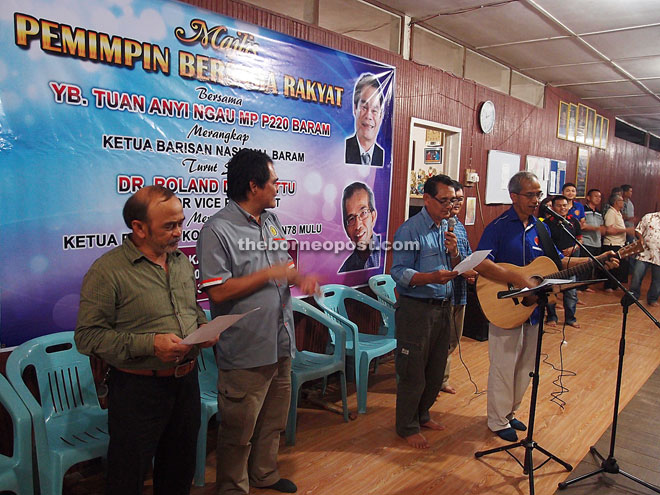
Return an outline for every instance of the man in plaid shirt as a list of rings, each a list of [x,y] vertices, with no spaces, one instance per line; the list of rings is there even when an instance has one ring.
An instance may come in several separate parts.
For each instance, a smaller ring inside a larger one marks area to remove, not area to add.
[[[458,344],[463,332],[463,327],[465,312],[467,301],[467,280],[474,281],[477,272],[469,271],[453,280],[453,289],[451,310],[454,324],[450,332],[449,349],[441,391],[450,394],[456,394],[456,389],[449,384],[449,376],[450,372],[451,356]],[[459,221],[458,216],[464,204],[464,195],[463,186],[455,180],[454,185],[456,196],[456,201],[453,205],[452,214],[456,221],[455,226],[453,231],[457,238],[457,243],[460,256],[464,259],[472,253],[469,243],[464,225]]]

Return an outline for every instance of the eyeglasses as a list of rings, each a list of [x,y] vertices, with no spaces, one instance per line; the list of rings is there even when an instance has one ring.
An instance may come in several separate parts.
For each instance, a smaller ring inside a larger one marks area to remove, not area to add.
[[[362,222],[364,222],[373,210],[367,207],[363,207],[358,213],[357,215],[351,214],[346,217],[345,221],[346,226],[351,227],[355,226],[356,222],[358,219]]]
[[[455,197],[453,198],[445,198],[439,199],[429,194],[429,198],[430,197],[436,201],[442,206],[446,206],[450,203],[453,205],[463,200],[461,199]]]
[[[463,202],[465,198],[463,197],[459,197],[455,198],[454,204],[455,203],[459,203]]]
[[[367,103],[368,102],[361,101],[358,106],[360,114],[364,114],[369,113],[373,116],[378,116],[381,112],[381,108],[379,105]]]
[[[519,193],[512,193],[517,195],[526,197],[529,201],[530,200],[534,198],[540,199],[543,198],[544,194],[541,190],[537,192],[531,192],[523,194]]]

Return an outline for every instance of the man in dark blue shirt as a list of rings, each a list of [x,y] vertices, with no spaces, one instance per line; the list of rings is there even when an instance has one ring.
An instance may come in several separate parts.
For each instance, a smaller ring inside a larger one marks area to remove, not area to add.
[[[509,180],[508,189],[513,206],[486,227],[478,245],[478,250],[491,250],[489,257],[476,268],[480,275],[490,279],[511,284],[516,287],[531,287],[538,284],[517,272],[506,269],[496,263],[507,263],[523,267],[538,257],[546,254],[542,248],[537,229],[542,227],[550,235],[547,227],[533,215],[543,194],[539,180],[532,172],[520,171]],[[537,309],[527,322],[519,327],[508,329],[498,327],[490,322],[489,329],[489,355],[490,363],[488,385],[488,427],[505,441],[517,441],[516,430],[524,431],[527,427],[515,417],[530,380],[530,374],[534,368],[535,351],[538,335],[539,313]],[[588,258],[570,258],[570,266],[588,261]],[[568,266],[568,260],[558,250],[564,269]],[[615,253],[607,252],[600,256],[605,260]],[[614,266],[618,263],[614,260],[609,265]]]
[[[395,235],[391,274],[397,285],[397,290],[400,296],[395,315],[397,338],[396,363],[397,378],[396,432],[415,448],[428,448],[429,444],[419,429],[423,427],[436,430],[445,428],[431,418],[429,411],[441,388],[447,359],[450,333],[453,327],[451,313],[452,287],[451,281],[458,274],[451,269],[461,260],[455,233],[447,232],[447,220],[450,216],[455,199],[453,180],[444,174],[428,178],[424,187],[424,209],[401,225]]]

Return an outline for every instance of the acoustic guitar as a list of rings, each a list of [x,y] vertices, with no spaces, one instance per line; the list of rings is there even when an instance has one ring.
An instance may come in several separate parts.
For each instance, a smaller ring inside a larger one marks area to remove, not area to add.
[[[535,302],[531,303],[516,298],[504,299],[498,299],[497,295],[501,291],[511,290],[515,288],[505,283],[494,281],[481,276],[477,280],[477,296],[483,312],[487,319],[493,324],[502,328],[518,328],[531,316],[537,305]],[[505,263],[499,264],[528,278],[536,278],[541,280],[546,278],[555,279],[569,279],[573,276],[590,272],[596,265],[592,260],[561,271],[557,271],[557,266],[550,258],[543,256],[537,258],[531,263],[523,267]],[[615,255],[620,259],[642,252],[644,247],[641,241],[637,241],[620,249]]]

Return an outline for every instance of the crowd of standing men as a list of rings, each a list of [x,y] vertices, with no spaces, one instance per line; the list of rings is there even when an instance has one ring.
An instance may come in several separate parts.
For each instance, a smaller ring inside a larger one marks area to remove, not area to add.
[[[84,279],[75,338],[80,352],[102,358],[109,366],[109,447],[106,491],[110,494],[140,494],[148,469],[153,465],[154,494],[189,494],[195,463],[195,446],[200,415],[196,360],[200,348],[214,346],[219,370],[218,385],[219,424],[217,459],[217,490],[219,494],[247,494],[253,486],[293,494],[297,485],[280,475],[277,462],[280,434],[285,428],[291,390],[290,369],[296,347],[290,287],[295,284],[308,296],[318,290],[318,278],[300,273],[280,241],[266,243],[280,248],[241,250],[238,240],[281,241],[285,233],[274,209],[278,179],[269,155],[248,149],[239,151],[227,164],[228,205],[209,219],[201,230],[197,250],[200,266],[200,287],[209,297],[212,316],[245,313],[259,306],[260,311],[246,316],[216,339],[190,346],[181,341],[207,320],[196,300],[197,285],[191,263],[178,248],[185,216],[179,199],[165,187],[148,186],[135,193],[125,204],[123,215],[131,234],[122,245],[106,253],[93,264]],[[465,196],[461,185],[444,174],[429,178],[424,187],[424,208],[399,226],[394,239],[411,248],[394,251],[391,274],[397,285],[396,432],[416,449],[430,446],[421,429],[445,429],[429,412],[440,392],[457,393],[449,381],[451,355],[462,336],[467,287],[478,275],[520,288],[537,283],[501,263],[523,266],[542,255],[549,255],[561,267],[587,262],[551,217],[540,223],[535,215],[543,194],[538,178],[530,172],[518,172],[507,185],[513,206],[486,226],[477,249],[490,251],[488,258],[473,270],[460,275],[453,268],[472,253],[464,226],[458,218]],[[633,266],[632,291],[638,296],[643,275],[652,270],[652,284],[647,296],[650,306],[658,305],[660,274],[660,212],[645,215],[635,230],[631,186],[625,185],[611,195],[607,212],[600,213],[601,191],[590,189],[585,206],[575,201],[575,185],[565,183],[563,194],[552,198],[553,212],[571,222],[574,235],[581,236],[587,249],[622,276],[614,253],[626,243],[626,236],[643,238],[647,248]],[[504,440],[513,441],[527,426],[516,417],[532,371],[540,315],[535,311],[527,322],[512,330],[489,325],[488,427]],[[575,326],[575,294],[563,297],[567,323]],[[539,238],[552,239],[553,243],[539,245]]]

